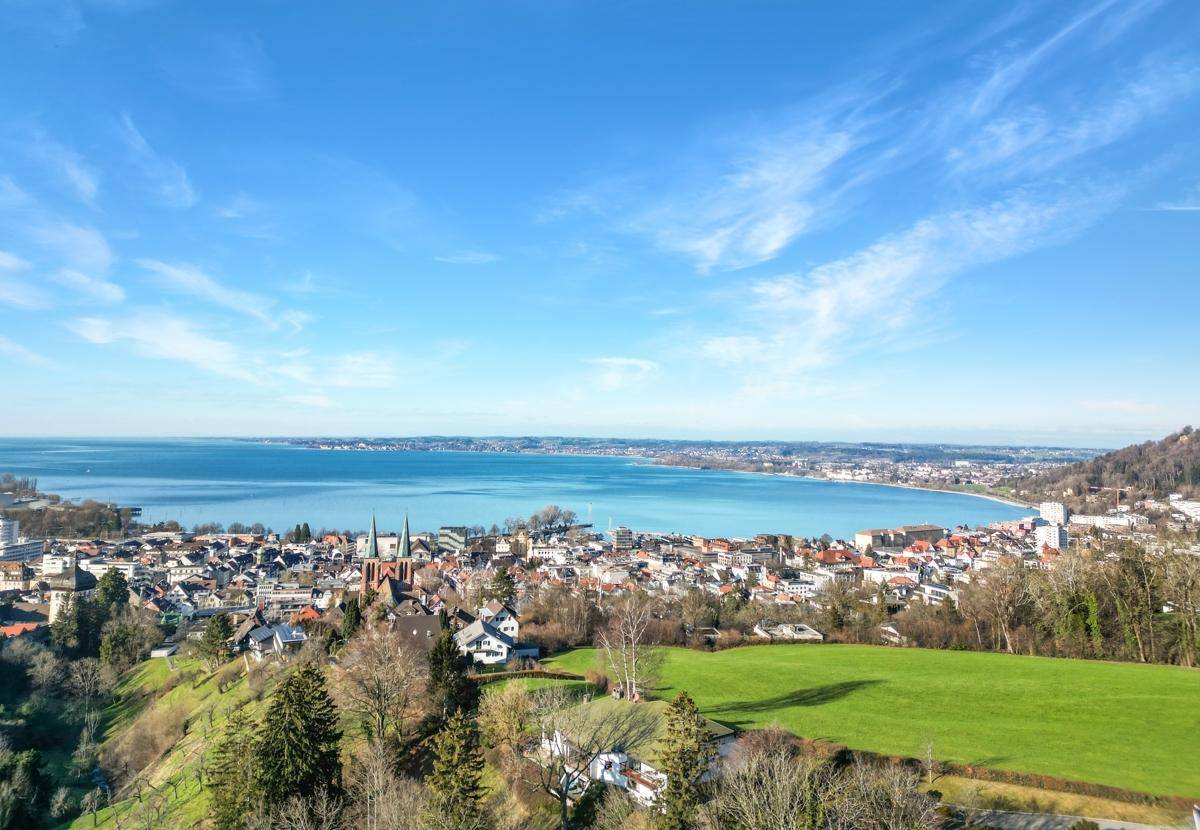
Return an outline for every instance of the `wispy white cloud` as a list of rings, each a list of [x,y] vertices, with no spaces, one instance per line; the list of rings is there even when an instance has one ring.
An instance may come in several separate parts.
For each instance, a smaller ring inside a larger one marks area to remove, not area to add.
[[[174,207],[191,207],[199,200],[185,168],[175,160],[156,151],[135,124],[128,113],[122,113],[119,122],[120,135],[131,153],[143,176],[164,204]]]
[[[106,272],[113,264],[115,257],[104,234],[93,227],[77,225],[67,221],[48,221],[29,228],[29,235],[39,245],[55,254],[70,267],[85,271],[100,273]]]
[[[1163,6],[1165,0],[1130,0],[1119,5],[1115,11],[1100,24],[1096,39],[1098,45],[1105,45],[1119,38],[1136,25],[1146,19]]]
[[[21,188],[16,184],[10,176],[0,176],[0,209],[9,209],[24,206],[31,202],[31,197]]]
[[[817,121],[751,139],[730,163],[730,168],[694,189],[685,187],[625,221],[628,230],[649,234],[662,247],[691,257],[700,271],[740,269],[771,260],[809,228],[822,202],[832,169],[856,147],[854,130]]]
[[[1145,210],[1169,212],[1193,212],[1200,211],[1200,184],[1198,184],[1181,200],[1161,201]]]
[[[959,174],[997,167],[1007,176],[1049,171],[1085,154],[1107,146],[1132,134],[1144,124],[1168,112],[1171,108],[1200,90],[1200,65],[1192,61],[1167,59],[1161,55],[1146,59],[1135,75],[1112,87],[1105,87],[1101,99],[1083,107],[1065,103],[1051,111],[1040,105],[1031,105],[1019,111],[1001,115],[969,133],[964,143],[952,147],[947,155],[950,164]],[[1077,91],[1070,96],[1073,102],[1083,96]]]
[[[26,309],[44,308],[48,304],[45,296],[31,281],[26,273],[30,268],[30,263],[17,255],[0,250],[0,303]]]
[[[29,155],[48,169],[72,189],[81,201],[91,205],[95,200],[99,189],[99,173],[76,151],[59,142],[40,130],[35,130],[26,146]]]
[[[125,297],[125,291],[120,285],[104,279],[95,277],[73,269],[64,269],[50,275],[50,280],[82,296],[86,299],[105,304],[117,304],[123,301]]]
[[[0,356],[8,358],[33,366],[47,368],[56,365],[52,360],[1,334],[0,335]]]
[[[752,334],[716,334],[702,343],[703,356],[717,364],[746,371],[746,390],[766,394],[792,393],[815,370],[830,366],[869,345],[874,349],[908,331],[923,305],[949,278],[974,268],[997,262],[1071,237],[1116,205],[1123,192],[1120,187],[1095,187],[1054,195],[1040,195],[1019,191],[985,206],[932,215],[897,233],[886,236],[850,256],[815,267],[805,274],[754,281],[742,301],[757,324]]]
[[[238,192],[225,204],[216,208],[215,213],[219,218],[230,220],[244,219],[259,211],[261,207],[259,203],[244,192]]]
[[[254,293],[225,286],[203,271],[190,265],[169,263],[150,259],[138,259],[137,264],[146,270],[157,275],[166,287],[204,300],[213,304],[252,317],[270,328],[276,328],[277,324],[268,312],[272,304],[269,299]]]
[[[653,360],[627,357],[596,357],[584,360],[596,369],[593,381],[600,390],[610,392],[623,390],[638,384],[646,379],[659,368],[659,364]]]
[[[326,385],[345,388],[386,388],[396,384],[396,370],[392,362],[380,355],[369,352],[362,352],[342,356],[335,359],[323,380]]]
[[[233,343],[212,337],[188,319],[161,312],[139,311],[122,318],[84,317],[75,321],[72,327],[76,334],[89,343],[96,345],[125,344],[141,357],[181,362],[205,373],[256,384],[262,382],[259,374],[251,370]]]
[[[309,295],[319,293],[327,289],[311,271],[306,271],[300,279],[289,283],[283,286],[283,290],[293,294],[304,295]]]
[[[259,101],[270,96],[274,89],[269,59],[260,38],[252,32],[223,32],[213,33],[200,31],[191,33],[191,37],[178,39],[172,43],[173,49],[162,57],[166,75],[180,89],[198,97],[223,103],[245,103]]]
[[[1090,23],[1103,15],[1117,4],[1119,0],[1103,0],[1090,5],[1047,38],[1030,47],[1000,59],[981,85],[976,89],[964,113],[978,120],[987,117],[1024,83],[1031,73],[1083,31]]]
[[[481,251],[463,251],[455,253],[437,256],[433,257],[435,261],[449,264],[464,265],[482,265],[492,263],[498,260],[499,256],[493,253]]]
[[[947,162],[958,175],[955,196],[986,196],[991,185],[1049,171],[1124,138],[1157,119],[1200,86],[1195,62],[1152,56],[1131,75],[1127,71],[1084,89],[1042,82],[1075,57],[1082,39],[1096,45],[1102,23],[1108,31],[1122,31],[1155,10],[1158,0],[1134,0],[1136,11],[1116,0],[1103,0],[1079,11],[1047,35],[1022,37],[1014,29],[1035,26],[1029,13],[1010,15],[989,33],[1005,32],[1004,45],[982,60],[973,52],[955,57],[967,60],[961,77],[945,72],[946,80],[923,84],[914,107],[912,62],[923,57],[897,53],[894,66],[869,67],[858,81],[850,80],[798,102],[784,112],[756,114],[754,129],[720,129],[690,145],[683,141],[672,159],[661,159],[641,172],[602,177],[592,186],[563,191],[536,215],[537,222],[586,215],[626,234],[650,238],[659,247],[691,258],[700,272],[737,270],[770,262],[795,245],[796,240],[844,220],[872,185],[930,161]]]
[[[25,270],[30,267],[30,263],[26,260],[14,254],[0,250],[0,272],[13,272]]]
[[[314,319],[313,315],[305,311],[294,309],[281,312],[280,318],[296,332],[300,332]]]

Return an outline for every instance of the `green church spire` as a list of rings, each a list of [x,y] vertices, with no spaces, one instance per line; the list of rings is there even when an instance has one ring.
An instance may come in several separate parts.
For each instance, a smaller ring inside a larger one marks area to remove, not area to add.
[[[366,549],[364,558],[373,559],[379,558],[379,553],[377,536],[376,519],[373,511]]]

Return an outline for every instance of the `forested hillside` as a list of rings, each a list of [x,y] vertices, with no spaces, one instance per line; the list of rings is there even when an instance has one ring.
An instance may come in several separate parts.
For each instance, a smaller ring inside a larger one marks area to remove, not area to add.
[[[1200,434],[1189,426],[1161,440],[1132,445],[1091,459],[1052,469],[1037,475],[1015,480],[1012,485],[1016,492],[1027,496],[1082,501],[1089,495],[1119,489],[1126,491],[1122,501],[1148,497],[1163,498],[1172,493],[1178,492],[1193,496],[1200,495]]]

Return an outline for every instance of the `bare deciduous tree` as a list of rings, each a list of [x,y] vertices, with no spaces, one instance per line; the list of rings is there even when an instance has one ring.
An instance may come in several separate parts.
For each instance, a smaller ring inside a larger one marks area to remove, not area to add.
[[[338,668],[336,689],[342,706],[360,717],[371,741],[387,740],[404,734],[408,713],[427,674],[427,663],[423,655],[410,645],[395,631],[384,623],[363,628],[342,653]]]
[[[342,821],[345,805],[341,797],[331,794],[328,790],[322,789],[308,797],[294,796],[272,812],[270,826],[271,830],[339,830],[343,825]]]
[[[421,782],[396,776],[391,752],[382,743],[366,745],[352,762],[348,771],[347,785],[350,798],[346,812],[346,825],[357,830],[421,830],[420,819],[427,795],[425,787]]]
[[[899,765],[887,764],[880,765],[857,761],[839,777],[837,795],[831,810],[831,830],[919,830],[939,827],[942,821],[936,812],[936,800],[918,790],[919,776],[916,771]]]
[[[101,665],[95,658],[81,658],[70,663],[69,674],[71,689],[84,705],[86,709],[90,709],[92,703],[102,690],[104,675]]]
[[[650,740],[655,732],[658,716],[649,708],[605,700],[593,702],[587,697],[574,696],[565,686],[552,686],[533,692],[533,720],[538,735],[524,753],[529,763],[524,767],[532,777],[531,783],[558,800],[561,830],[568,828],[568,807],[571,796],[587,775],[590,764],[601,755],[619,748],[629,749]]]
[[[478,721],[484,744],[488,746],[511,752],[519,752],[528,735],[534,715],[534,701],[526,686],[520,683],[511,683],[499,691],[484,695],[480,705]]]
[[[705,826],[714,830],[823,830],[826,819],[826,803],[833,788],[833,774],[829,767],[810,757],[799,755],[791,744],[781,736],[768,735],[760,742],[742,748],[726,766],[715,797],[701,812]]]
[[[597,633],[597,642],[610,675],[621,684],[623,696],[630,700],[639,700],[654,683],[661,661],[661,654],[649,640],[649,631],[654,618],[655,600],[640,590],[620,597],[609,607],[607,624]]]

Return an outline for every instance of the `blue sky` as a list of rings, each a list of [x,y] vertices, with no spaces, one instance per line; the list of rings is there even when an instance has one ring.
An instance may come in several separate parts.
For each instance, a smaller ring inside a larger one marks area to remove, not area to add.
[[[523,434],[1017,441],[1105,446],[1153,437],[1200,418],[1200,6],[1189,0],[992,3],[479,3],[155,2],[151,0],[8,0],[0,23],[0,368],[9,394],[0,429],[8,435]]]

